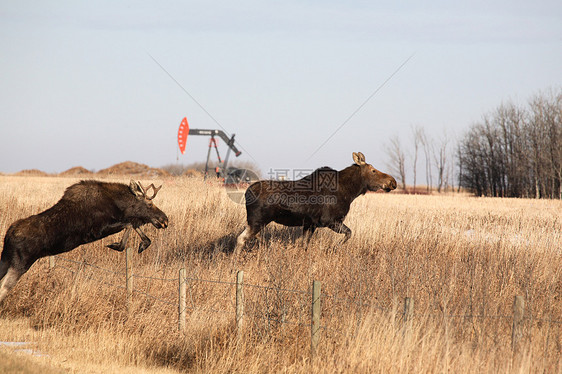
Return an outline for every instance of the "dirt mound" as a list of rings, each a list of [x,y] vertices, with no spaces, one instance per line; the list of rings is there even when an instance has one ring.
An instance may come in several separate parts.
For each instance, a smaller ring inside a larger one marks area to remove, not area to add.
[[[167,177],[171,175],[164,170],[156,168],[152,168],[146,165],[133,162],[127,161],[112,166],[108,168],[98,171],[97,174],[102,175],[123,175],[139,177],[148,178],[158,178]]]
[[[14,175],[19,176],[48,176],[49,174],[40,170],[36,169],[25,169],[27,170],[22,170],[14,174]]]
[[[59,173],[60,176],[81,176],[94,174],[92,172],[80,166],[78,166],[69,169],[63,172]]]

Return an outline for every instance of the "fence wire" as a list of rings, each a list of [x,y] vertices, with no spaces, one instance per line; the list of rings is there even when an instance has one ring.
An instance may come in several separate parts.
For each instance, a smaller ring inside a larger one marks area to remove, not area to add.
[[[301,328],[310,328],[312,323],[310,317],[311,290],[303,290],[247,283],[243,283],[245,308],[244,319],[250,321],[260,336],[268,333],[285,325],[289,325]],[[183,281],[187,288],[187,301],[184,310],[179,310],[179,299],[172,301],[139,289],[134,289],[130,292],[167,305],[178,307],[178,313],[189,311],[199,311],[234,315],[236,307],[235,298],[236,282],[230,281],[205,279],[186,275]],[[383,307],[379,302],[368,302],[362,297],[341,296],[336,294],[323,293],[321,297],[322,309],[322,319],[321,330],[332,335],[347,338],[356,336],[364,313],[369,309],[387,313],[395,313],[397,317],[405,318],[405,312],[398,308]],[[57,255],[54,267],[66,270],[89,281],[93,281],[119,289],[126,289],[125,285],[113,283],[92,274],[85,274],[85,269],[91,268],[106,274],[125,278],[125,272],[104,268],[86,261],[78,261],[58,256]],[[408,318],[453,319],[466,319],[464,323],[473,325],[477,322],[481,323],[486,320],[493,320],[511,323],[515,316],[506,314],[489,315],[485,314],[449,314],[437,312],[438,313],[412,313]],[[213,305],[201,305],[200,297],[206,290],[196,289],[205,286],[224,286],[218,299]],[[355,312],[358,327],[350,334],[334,327],[343,314],[348,315]],[[534,325],[539,322],[550,325],[562,325],[562,321],[554,319],[550,316],[523,316],[520,322]],[[133,278],[147,282],[149,290],[155,282],[176,282],[180,284],[179,277],[169,278],[132,274]],[[497,333],[492,336],[489,331],[482,330],[478,332],[495,342],[498,338]],[[59,264],[59,260],[71,264],[77,265],[78,269]],[[457,325],[464,322],[455,322]]]
[[[132,273],[132,277],[135,278],[142,279],[151,280],[155,281],[178,282],[178,278],[165,278],[148,276],[133,274]]]

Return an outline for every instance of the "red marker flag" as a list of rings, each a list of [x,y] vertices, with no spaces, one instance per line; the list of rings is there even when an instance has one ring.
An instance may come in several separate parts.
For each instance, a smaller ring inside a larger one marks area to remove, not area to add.
[[[184,154],[186,146],[186,143],[189,131],[189,125],[187,121],[186,117],[184,117],[179,127],[178,132],[178,143],[180,150],[181,153]]]

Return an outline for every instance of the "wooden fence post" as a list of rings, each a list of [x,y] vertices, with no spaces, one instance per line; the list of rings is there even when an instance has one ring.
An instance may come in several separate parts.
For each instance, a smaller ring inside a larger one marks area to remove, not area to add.
[[[186,269],[185,268],[179,268],[179,296],[178,319],[178,327],[180,332],[185,332],[186,328],[186,318],[187,296]]]
[[[128,313],[131,314],[132,310],[133,283],[133,250],[131,247],[127,247],[126,250],[126,298]]]
[[[404,323],[406,323],[410,321],[413,315],[414,305],[414,301],[413,299],[409,297],[405,297],[404,302]]]
[[[403,326],[403,337],[405,337],[409,335],[410,334],[413,315],[414,313],[414,299],[409,297],[405,297],[404,302]]]
[[[243,271],[238,271],[236,277],[236,326],[237,334],[240,335],[242,327],[244,310],[244,304],[243,281]]]
[[[320,326],[321,304],[321,282],[317,281],[313,281],[312,294],[312,312],[311,335],[311,356],[313,360],[316,353],[319,340],[320,336]]]
[[[522,336],[522,324],[524,313],[524,300],[523,296],[515,296],[513,306],[513,313],[512,336],[512,348],[513,352],[517,352],[519,347],[519,341]]]

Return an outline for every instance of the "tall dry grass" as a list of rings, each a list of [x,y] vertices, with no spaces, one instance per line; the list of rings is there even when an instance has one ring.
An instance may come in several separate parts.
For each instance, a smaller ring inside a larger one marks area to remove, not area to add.
[[[33,339],[41,350],[74,368],[134,368],[195,372],[426,372],[561,372],[562,334],[562,255],[561,251],[562,209],[561,201],[385,194],[369,194],[355,200],[345,223],[354,231],[351,239],[342,245],[341,236],[326,229],[318,229],[306,250],[300,240],[300,230],[270,224],[255,244],[237,258],[230,252],[245,222],[245,208],[232,202],[221,187],[198,180],[177,178],[158,182],[165,184],[154,203],[169,215],[170,226],[167,230],[145,229],[153,241],[151,248],[135,257],[135,292],[131,316],[127,312],[124,287],[124,255],[104,247],[116,239],[111,237],[64,254],[65,259],[92,264],[78,271],[79,265],[59,259],[51,271],[44,259],[33,266],[0,306],[0,325],[23,320],[32,330],[31,336],[17,337],[28,330],[0,328],[0,339]],[[55,203],[74,179],[0,176],[0,230],[3,234],[14,220],[39,212]],[[244,270],[246,284],[266,285],[271,288],[246,287],[244,330],[237,340],[234,321],[234,286],[223,283],[189,281],[187,332],[177,332],[177,275],[179,267],[185,267],[190,278],[233,282],[237,270]],[[315,361],[310,360],[309,294],[312,280],[322,281],[322,336]],[[520,348],[515,356],[511,346],[511,310],[515,294],[525,297],[525,319]],[[414,298],[415,314],[406,332],[401,313],[404,296]]]

